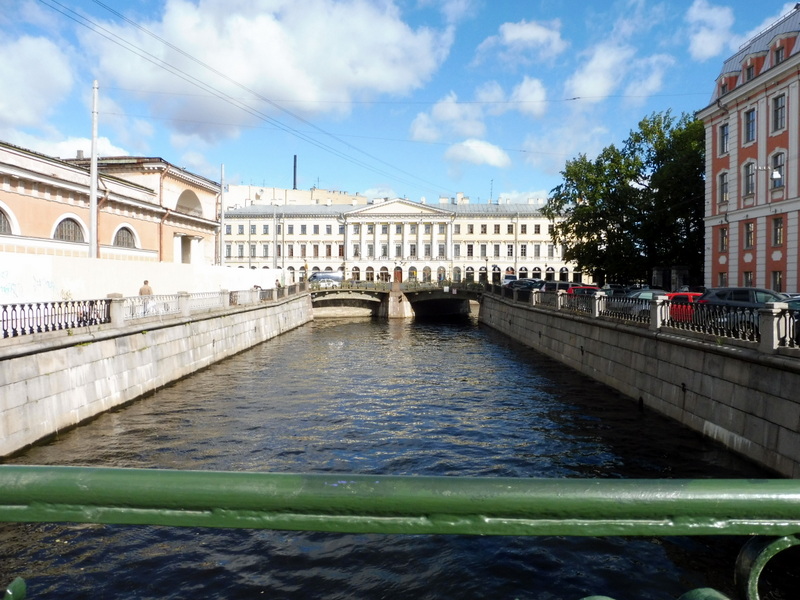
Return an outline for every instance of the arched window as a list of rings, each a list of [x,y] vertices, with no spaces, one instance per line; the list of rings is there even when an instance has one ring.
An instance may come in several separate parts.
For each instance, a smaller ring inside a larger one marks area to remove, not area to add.
[[[130,229],[123,227],[119,229],[114,238],[113,245],[118,247],[131,248],[135,248],[135,238],[133,233]]]
[[[354,281],[359,281],[360,279],[360,271],[359,267],[353,267],[351,270],[351,279]]]
[[[71,218],[66,218],[60,222],[56,228],[54,235],[54,239],[63,241],[74,242],[85,242],[82,229],[78,222]]]
[[[11,224],[6,214],[2,211],[0,211],[0,235],[11,235],[12,233]]]

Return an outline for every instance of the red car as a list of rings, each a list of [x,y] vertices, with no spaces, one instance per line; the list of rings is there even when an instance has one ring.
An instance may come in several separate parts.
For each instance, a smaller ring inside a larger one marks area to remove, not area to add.
[[[601,289],[597,286],[575,286],[570,288],[566,290],[567,294],[588,295],[593,295]]]
[[[693,305],[702,294],[694,292],[674,292],[665,294],[670,302],[670,310],[669,317],[673,320],[679,322],[691,322],[693,317],[694,309]]]

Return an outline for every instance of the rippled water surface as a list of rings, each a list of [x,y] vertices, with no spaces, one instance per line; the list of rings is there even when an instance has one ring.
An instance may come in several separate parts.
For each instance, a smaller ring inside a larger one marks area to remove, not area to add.
[[[468,320],[444,324],[405,321],[319,320],[221,363],[6,462],[12,463],[281,472],[340,472],[407,475],[652,478],[764,477],[765,473],[649,411],[640,412],[634,402]],[[450,599],[501,599],[576,600],[595,593],[625,599],[673,599],[693,588],[711,586],[730,593],[734,559],[742,541],[737,538],[604,538],[354,535],[189,528],[0,524],[1,584],[21,575],[27,580],[29,598],[91,598]]]

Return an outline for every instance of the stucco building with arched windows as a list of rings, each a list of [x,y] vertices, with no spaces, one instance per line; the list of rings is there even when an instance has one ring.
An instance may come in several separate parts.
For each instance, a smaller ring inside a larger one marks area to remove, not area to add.
[[[97,240],[97,258],[212,265],[217,261],[218,210],[219,184],[175,166],[159,158],[120,157],[98,159]],[[0,252],[75,257],[90,257],[90,160],[82,157],[63,160],[0,142]]]
[[[770,288],[780,292],[800,292],[800,141],[800,10],[798,4],[794,10],[741,46],[740,50],[725,62],[717,79],[709,106],[698,112],[705,125],[706,137],[705,283],[711,287],[741,286]]]

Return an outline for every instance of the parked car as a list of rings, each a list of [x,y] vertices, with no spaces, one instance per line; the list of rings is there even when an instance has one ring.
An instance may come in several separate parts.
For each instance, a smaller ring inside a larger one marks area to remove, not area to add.
[[[787,302],[786,298],[779,293],[769,289],[746,287],[710,288],[695,302],[699,305],[694,315],[695,320],[699,320],[704,325],[721,327],[740,332],[745,339],[754,340],[759,330],[759,320],[758,309],[764,307],[767,303],[780,302]]]
[[[514,289],[534,289],[534,285],[543,280],[528,278],[522,278],[510,282],[505,286]]]
[[[582,285],[580,286],[571,287],[567,290],[567,294],[576,295],[593,295],[602,290],[597,286],[586,286]]]
[[[543,291],[552,291],[563,290],[568,291],[572,287],[580,287],[584,284],[572,282],[554,281],[545,281],[543,286],[540,289]]]
[[[703,295],[698,292],[691,292],[683,291],[681,292],[675,292],[667,293],[666,295],[670,303],[669,310],[669,318],[677,322],[692,322],[694,312],[694,308],[693,304]]]
[[[341,287],[341,282],[337,280],[333,279],[325,278],[319,278],[314,281],[320,289],[326,289],[337,288]]]
[[[503,286],[507,286],[514,281],[518,280],[518,279],[517,275],[509,274],[505,274],[503,278],[502,284]]]

